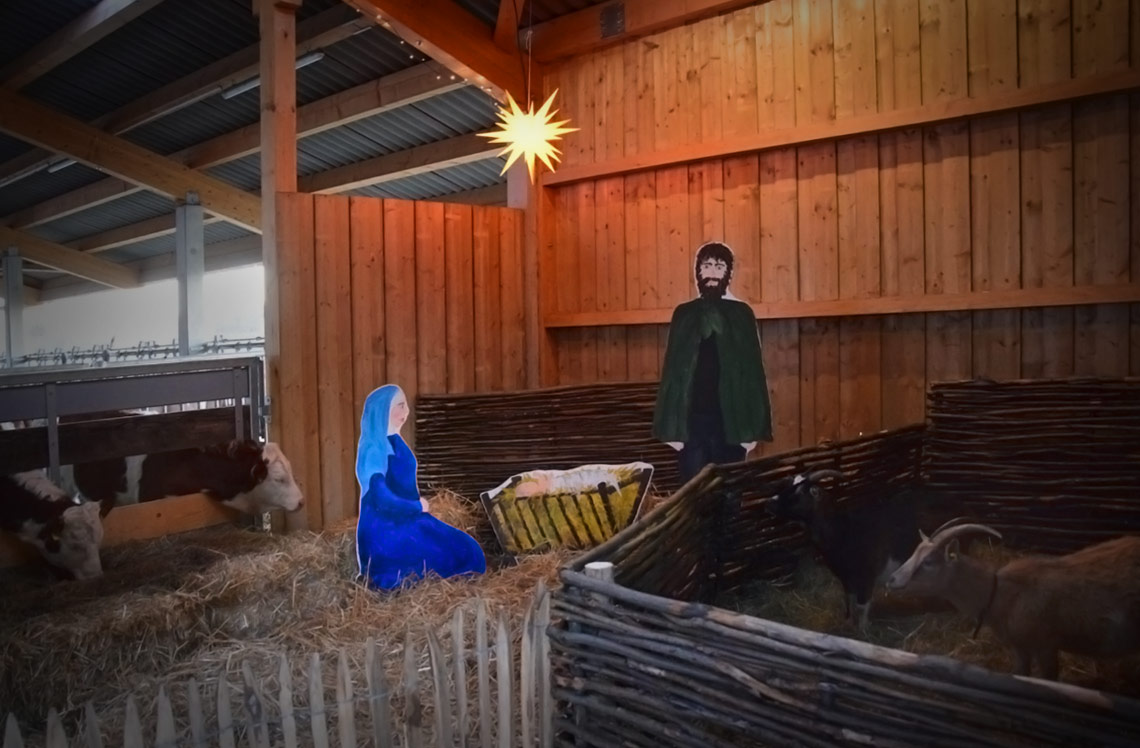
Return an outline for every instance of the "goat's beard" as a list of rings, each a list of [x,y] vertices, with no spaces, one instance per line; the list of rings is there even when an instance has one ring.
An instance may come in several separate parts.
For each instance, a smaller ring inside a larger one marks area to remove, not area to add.
[[[727,290],[726,278],[708,278],[698,277],[698,289],[701,297],[714,299],[723,298]]]

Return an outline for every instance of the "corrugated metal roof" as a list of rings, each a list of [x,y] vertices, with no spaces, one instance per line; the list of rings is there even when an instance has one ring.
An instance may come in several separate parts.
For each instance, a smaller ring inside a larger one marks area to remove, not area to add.
[[[152,91],[258,42],[257,23],[248,0],[181,0],[160,4],[91,47],[65,62],[23,90],[32,97],[81,119],[90,120],[114,110]],[[302,19],[339,4],[338,0],[312,0],[305,3],[297,18]]]
[[[42,0],[3,0],[0,4],[0,65],[4,65],[18,58],[96,4],[101,0],[53,0],[49,2]]]
[[[0,190],[0,215],[7,215],[39,203],[49,198],[99,181],[106,177],[103,173],[79,164],[74,164],[53,174],[44,170]]]
[[[429,199],[457,192],[491,186],[505,182],[507,177],[499,175],[505,161],[502,157],[483,160],[367,187],[352,191],[345,194],[379,197],[389,197],[407,199]]]
[[[240,159],[231,162],[207,169],[206,172],[238,187],[250,191],[258,191],[260,187],[260,153],[255,153]]]
[[[0,163],[17,156],[31,148],[28,144],[16,139],[0,134]]]
[[[173,252],[175,248],[175,237],[171,234],[154,238],[141,242],[113,249],[101,254],[102,258],[121,263],[145,259]],[[220,242],[252,235],[249,231],[225,222],[220,222],[205,226],[204,231],[205,242],[207,246]]]
[[[34,228],[34,233],[48,240],[63,243],[87,236],[152,218],[172,214],[174,207],[174,202],[171,198],[151,192],[141,192],[100,205]]]

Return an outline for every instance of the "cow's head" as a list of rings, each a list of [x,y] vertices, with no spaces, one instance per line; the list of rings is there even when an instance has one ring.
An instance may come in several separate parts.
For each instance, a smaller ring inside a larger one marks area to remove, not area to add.
[[[233,503],[238,508],[257,513],[280,509],[290,512],[303,508],[304,502],[302,493],[295,480],[289,461],[276,443],[269,442],[262,446],[255,443],[246,443],[236,448],[240,450],[256,450],[256,457],[252,460],[251,474],[254,480],[254,486],[248,494],[236,497]],[[240,506],[238,500],[244,497],[244,506]]]
[[[61,514],[46,525],[33,542],[50,564],[69,572],[77,579],[89,579],[101,576],[103,571],[99,551],[104,532],[100,514],[100,503],[86,501],[68,507]]]

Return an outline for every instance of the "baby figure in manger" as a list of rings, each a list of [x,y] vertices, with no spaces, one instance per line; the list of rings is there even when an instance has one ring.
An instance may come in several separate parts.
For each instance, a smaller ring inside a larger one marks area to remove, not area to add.
[[[470,535],[445,523],[428,513],[426,502],[420,495],[417,483],[417,460],[399,432],[409,416],[407,397],[397,385],[388,384],[373,391],[366,399],[363,410],[356,465],[356,475],[361,491],[356,540],[359,571],[369,585],[381,589],[394,589],[411,580],[433,573],[443,578],[465,574],[486,572],[486,560],[482,549]]]

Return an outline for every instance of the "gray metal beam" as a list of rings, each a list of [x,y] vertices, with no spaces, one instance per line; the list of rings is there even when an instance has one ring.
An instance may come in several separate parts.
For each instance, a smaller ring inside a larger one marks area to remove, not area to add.
[[[205,342],[203,318],[203,282],[205,265],[204,213],[196,193],[189,193],[185,201],[175,208],[175,239],[176,269],[178,282],[179,354],[184,356],[199,352]]]
[[[5,290],[5,330],[6,348],[9,366],[14,366],[16,360],[24,355],[23,324],[24,293],[23,284],[23,263],[17,249],[12,247],[4,251],[3,266]]]

